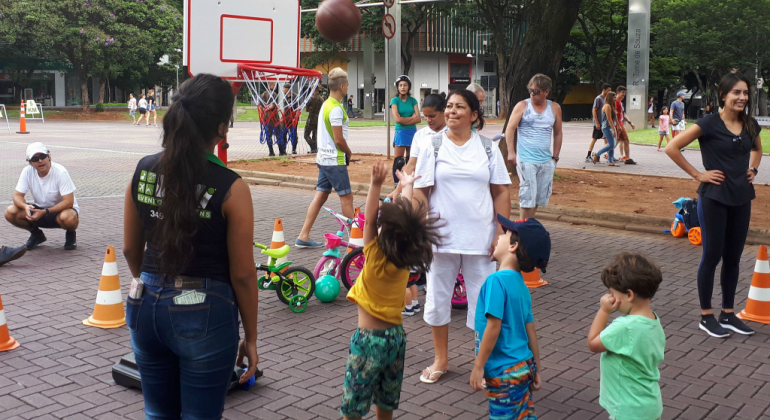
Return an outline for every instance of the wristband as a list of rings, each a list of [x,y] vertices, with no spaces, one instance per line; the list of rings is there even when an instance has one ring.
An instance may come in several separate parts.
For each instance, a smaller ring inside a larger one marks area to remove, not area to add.
[[[50,213],[48,208],[46,208],[45,211],[46,216],[50,214],[48,213]]]

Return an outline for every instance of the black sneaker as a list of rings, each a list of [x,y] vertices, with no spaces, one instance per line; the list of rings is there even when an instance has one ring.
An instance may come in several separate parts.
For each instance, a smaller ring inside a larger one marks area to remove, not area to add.
[[[712,314],[712,315],[703,316],[699,324],[700,329],[707,332],[710,336],[718,338],[725,338],[729,337],[729,333],[724,329]]]
[[[42,230],[38,229],[32,232],[25,246],[26,246],[27,250],[31,250],[35,248],[46,241],[47,239]]]
[[[21,257],[25,254],[27,250],[26,246],[22,246],[17,248],[11,248],[3,245],[0,249],[0,266],[17,259]]]
[[[75,231],[66,231],[65,236],[65,242],[64,249],[67,250],[74,250],[77,248],[76,233]]]
[[[719,318],[719,325],[725,329],[733,331],[740,334],[746,335],[750,335],[755,334],[753,330],[742,322],[734,313],[730,313],[722,312]]]

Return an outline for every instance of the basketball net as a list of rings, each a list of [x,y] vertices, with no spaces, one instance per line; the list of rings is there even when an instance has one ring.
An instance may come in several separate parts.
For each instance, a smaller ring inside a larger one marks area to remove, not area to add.
[[[274,66],[243,64],[238,64],[238,77],[248,86],[253,99],[257,104],[261,128],[260,143],[270,146],[275,144],[284,150],[290,142],[296,150],[298,140],[297,135],[297,128],[301,114],[301,110],[305,107],[321,81],[322,74],[318,71],[308,69]],[[284,86],[288,84],[289,88],[287,95],[283,93]],[[269,84],[274,84],[272,90]]]

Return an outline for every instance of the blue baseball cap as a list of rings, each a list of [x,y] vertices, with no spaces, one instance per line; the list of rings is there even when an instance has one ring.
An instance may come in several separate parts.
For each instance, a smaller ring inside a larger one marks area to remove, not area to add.
[[[497,219],[506,233],[509,230],[516,231],[527,251],[536,266],[541,266],[540,262],[546,262],[550,259],[551,245],[550,235],[541,223],[534,218],[529,218],[522,220],[512,221],[497,213]]]
[[[682,91],[681,91],[677,93],[677,97],[684,96],[686,96],[686,92]]]

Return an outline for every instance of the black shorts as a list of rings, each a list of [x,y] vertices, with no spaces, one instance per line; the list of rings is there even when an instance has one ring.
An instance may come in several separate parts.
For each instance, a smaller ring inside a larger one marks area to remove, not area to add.
[[[420,273],[410,272],[410,275],[408,280],[407,287],[408,288],[412,286],[417,286],[420,279],[424,277],[424,273]]]
[[[36,221],[31,223],[34,227],[39,228],[44,228],[48,229],[61,228],[58,224],[57,219],[59,212],[51,212],[40,219]],[[43,210],[43,208],[38,206],[34,204],[30,204],[36,209]],[[73,209],[79,217],[79,213],[73,207],[72,211]]]
[[[592,135],[592,139],[600,139],[604,137],[602,130],[594,128],[596,127],[594,126]]]
[[[146,111],[146,108],[139,108],[140,115],[141,113],[142,115],[146,113],[147,109]]]

